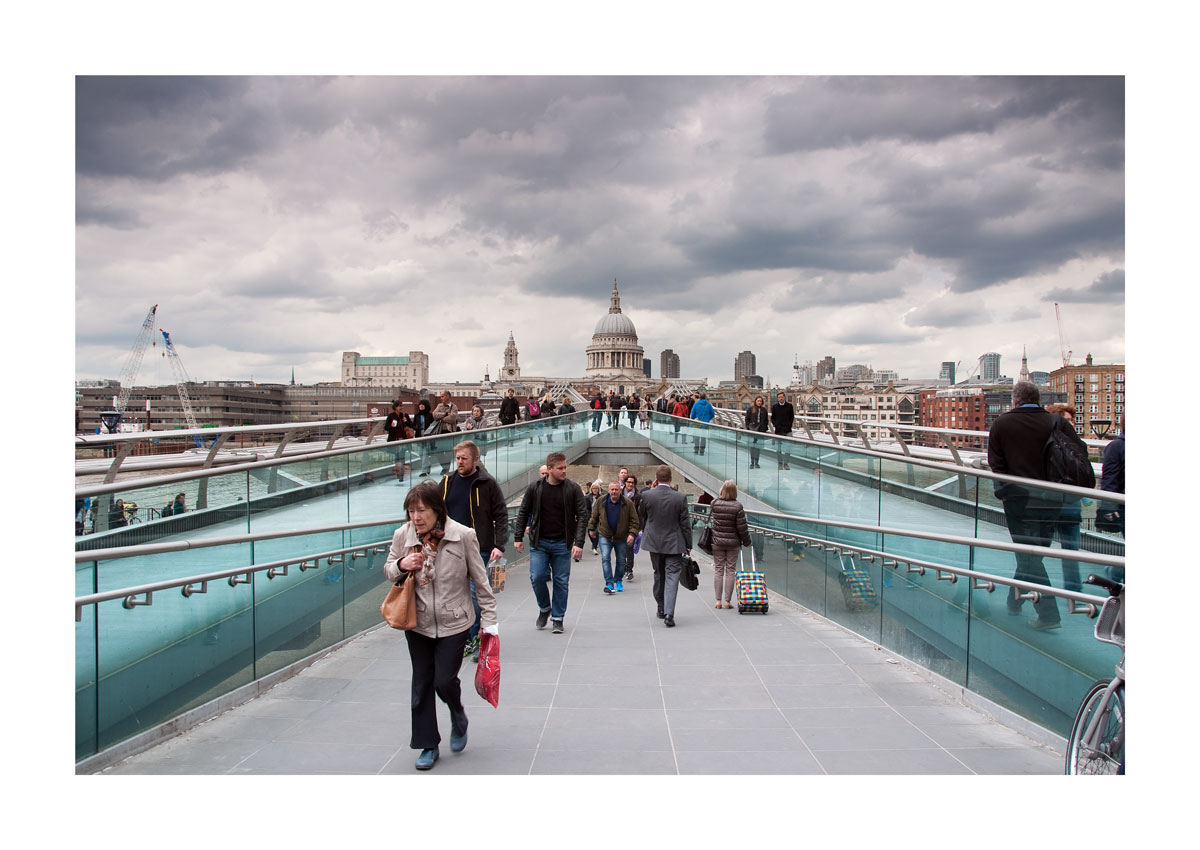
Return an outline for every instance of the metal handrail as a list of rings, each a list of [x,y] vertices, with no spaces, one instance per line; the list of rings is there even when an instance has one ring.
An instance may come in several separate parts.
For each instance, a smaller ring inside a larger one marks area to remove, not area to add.
[[[829,541],[822,538],[748,524],[748,530],[762,536],[795,543],[803,542],[810,548],[820,548],[868,561],[879,560],[881,566],[897,570],[903,565],[908,573],[917,573],[922,576],[929,571],[934,572],[938,580],[947,580],[954,584],[959,576],[970,580],[970,590],[984,589],[991,594],[997,585],[1016,588],[1021,591],[1018,598],[1036,603],[1044,595],[1066,599],[1070,603],[1069,614],[1082,613],[1093,619],[1098,615],[1100,608],[1094,595],[1024,581],[1009,577],[884,552],[850,543]],[[1012,551],[1051,552],[1047,547],[1020,546]],[[693,508],[692,513],[698,516],[702,515]],[[1007,548],[1002,545],[988,548]],[[943,574],[949,575],[949,579],[943,578]],[[1055,556],[1061,556],[1060,550]]]
[[[233,434],[240,433],[251,434],[293,430],[299,428],[309,428],[383,422],[387,417],[380,416],[341,420],[326,420],[298,421],[274,424],[246,426],[227,426],[207,428],[150,430],[109,434],[83,434],[75,435],[76,447],[89,446],[130,441],[153,440],[176,437],[189,438],[193,436],[213,437],[229,433]]]
[[[905,456],[900,462],[925,468],[942,470],[958,475],[969,475],[1087,498],[1092,498],[1125,505],[1125,494],[1112,491],[1084,488],[1035,479],[1029,479],[995,472],[991,470],[948,463],[925,458]],[[858,455],[894,462],[898,460],[896,454],[863,448],[840,446],[835,447],[827,443],[796,436],[755,432],[714,422],[706,423],[688,419],[681,422],[698,424],[713,428],[719,428],[739,434],[759,435],[764,438],[829,450],[853,452]],[[682,419],[653,410],[652,415],[671,421]]]
[[[301,529],[291,529],[283,531],[272,531],[189,540],[180,540],[158,543],[137,544],[125,547],[113,547],[102,549],[82,550],[75,552],[75,563],[93,561],[110,561],[122,558],[182,551],[218,546],[333,532],[347,531],[406,522],[408,517],[394,518]]]
[[[322,552],[207,573],[196,576],[172,579],[75,597],[76,621],[81,621],[82,607],[124,597],[126,608],[152,604],[152,593],[180,586],[186,598],[196,593],[204,593],[207,589],[193,590],[194,585],[206,586],[208,582],[229,579],[232,587],[248,581],[234,581],[239,577],[266,570],[269,578],[274,578],[274,571],[283,568],[286,576],[286,567],[300,563],[302,571],[316,566],[316,562],[329,557],[330,564],[342,562],[331,559],[350,553],[353,558],[362,557],[352,553],[363,552],[365,556],[372,549],[379,555],[390,545],[376,541]],[[294,530],[198,541],[182,541],[166,544],[147,544],[122,550],[113,550],[114,558],[163,551],[173,551],[261,539],[293,537],[333,530],[348,530],[397,522],[407,522],[407,517],[397,519],[305,530]],[[146,601],[138,601],[133,597],[147,595]],[[76,562],[81,560],[77,552]],[[304,566],[311,561],[312,567]]]
[[[745,511],[749,515],[793,522],[801,522],[811,525],[822,525],[864,532],[928,540],[936,542],[990,549],[1018,554],[1027,554],[1043,557],[1049,556],[1057,559],[1068,558],[1104,566],[1125,568],[1126,562],[1124,556],[1107,555],[1079,550],[1066,550],[1049,547],[951,535],[937,533],[807,517],[764,511]],[[707,516],[707,511],[700,510],[706,506],[690,505],[690,511],[697,516]],[[780,529],[767,529],[773,534],[797,534],[799,533]]]
[[[75,497],[92,496],[132,489],[143,489],[147,487],[170,484],[244,471],[311,461],[370,451],[377,451],[382,447],[402,445],[408,446],[445,438],[452,434],[438,434],[372,445],[344,446],[340,448],[309,452],[298,456],[274,457],[263,460],[248,461],[231,467],[200,469],[160,476],[149,476],[131,481],[105,483],[75,488]],[[526,423],[516,423],[480,430],[495,431],[518,427]],[[480,431],[450,432],[464,440],[471,439],[471,435]]]
[[[348,547],[226,570],[190,577],[173,579],[82,596],[75,598],[76,622],[82,621],[82,607],[121,598],[125,599],[124,607],[128,609],[138,606],[151,605],[154,592],[180,587],[184,596],[189,598],[194,593],[204,593],[208,582],[224,578],[229,580],[231,586],[248,582],[250,574],[268,570],[268,578],[274,578],[278,569],[283,568],[283,572],[277,575],[287,575],[287,567],[300,563],[302,571],[309,568],[315,568],[320,560],[328,558],[332,564],[337,556],[360,551],[367,555],[373,548],[378,554],[386,550],[387,544],[376,542]],[[147,599],[139,601],[135,597],[145,595]],[[195,585],[202,585],[202,590],[193,589]],[[248,577],[243,581],[235,580],[242,576]]]
[[[853,420],[797,414],[795,416],[795,421],[817,422],[850,425],[856,427],[865,427],[889,430],[894,429],[941,435],[952,435],[979,438],[985,442],[991,432],[960,429],[937,428],[929,426],[883,420]],[[1106,447],[1111,440],[1099,440],[1082,437],[1079,438],[1089,447],[1100,448]],[[744,418],[745,410],[730,408],[715,408],[717,413],[724,413]]]

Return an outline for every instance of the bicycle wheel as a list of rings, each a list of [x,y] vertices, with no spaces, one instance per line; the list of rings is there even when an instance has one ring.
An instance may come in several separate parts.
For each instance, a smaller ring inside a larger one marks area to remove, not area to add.
[[[1114,691],[1100,722],[1097,751],[1085,751],[1082,739],[1093,716],[1100,706],[1111,679],[1105,679],[1094,683],[1082,702],[1069,735],[1066,756],[1065,773],[1069,775],[1096,775],[1115,774],[1124,759],[1124,726],[1125,712],[1123,684]]]

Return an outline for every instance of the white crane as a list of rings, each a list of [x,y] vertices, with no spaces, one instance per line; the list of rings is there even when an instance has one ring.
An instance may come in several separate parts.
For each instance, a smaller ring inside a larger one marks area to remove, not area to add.
[[[1062,364],[1064,368],[1070,365],[1070,361],[1073,353],[1069,348],[1065,339],[1059,308],[1058,302],[1054,302],[1054,305],[1060,340],[1060,348],[1062,359]]]
[[[118,396],[114,398],[114,409],[101,413],[101,421],[109,433],[116,433],[124,413],[152,331],[157,305],[154,305],[148,313],[131,350],[119,379],[120,390]]]
[[[197,425],[190,398],[185,385],[191,381],[184,368],[178,353],[172,343],[168,332],[160,329],[165,342],[166,350],[164,354],[170,363],[176,380],[177,388],[188,429],[197,429]]]

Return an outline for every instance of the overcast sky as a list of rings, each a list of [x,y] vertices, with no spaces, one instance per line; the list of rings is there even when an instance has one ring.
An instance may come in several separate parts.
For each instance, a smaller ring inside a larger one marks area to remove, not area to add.
[[[1075,360],[1124,361],[1124,80],[1119,77],[350,77],[80,77],[76,80],[76,371],[79,378],[117,377],[147,310],[155,303],[192,379],[300,380],[337,380],[341,350],[381,356],[426,351],[433,381],[477,380],[488,365],[495,376],[511,329],[526,375],[579,376],[595,324],[607,311],[613,279],[657,377],[659,351],[674,348],[685,376],[729,379],[739,350],[755,351],[759,373],[786,384],[795,357],[896,370],[903,377],[936,377],[941,360],[963,361],[963,376],[986,350],[1001,353],[1003,372],[1015,376],[1024,345],[1033,371],[1062,365],[1054,301]],[[160,345],[144,361],[139,383],[167,382],[171,376]]]

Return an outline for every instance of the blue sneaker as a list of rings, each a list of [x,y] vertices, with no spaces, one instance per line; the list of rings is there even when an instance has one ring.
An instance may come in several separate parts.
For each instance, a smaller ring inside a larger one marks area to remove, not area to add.
[[[623,592],[623,585],[622,581],[616,581],[615,586],[615,590],[618,592]]]
[[[439,757],[439,750],[436,748],[426,749],[422,750],[415,764],[416,770],[430,770]]]
[[[611,595],[614,591],[612,584],[606,584],[603,591],[605,594],[609,594]]]

